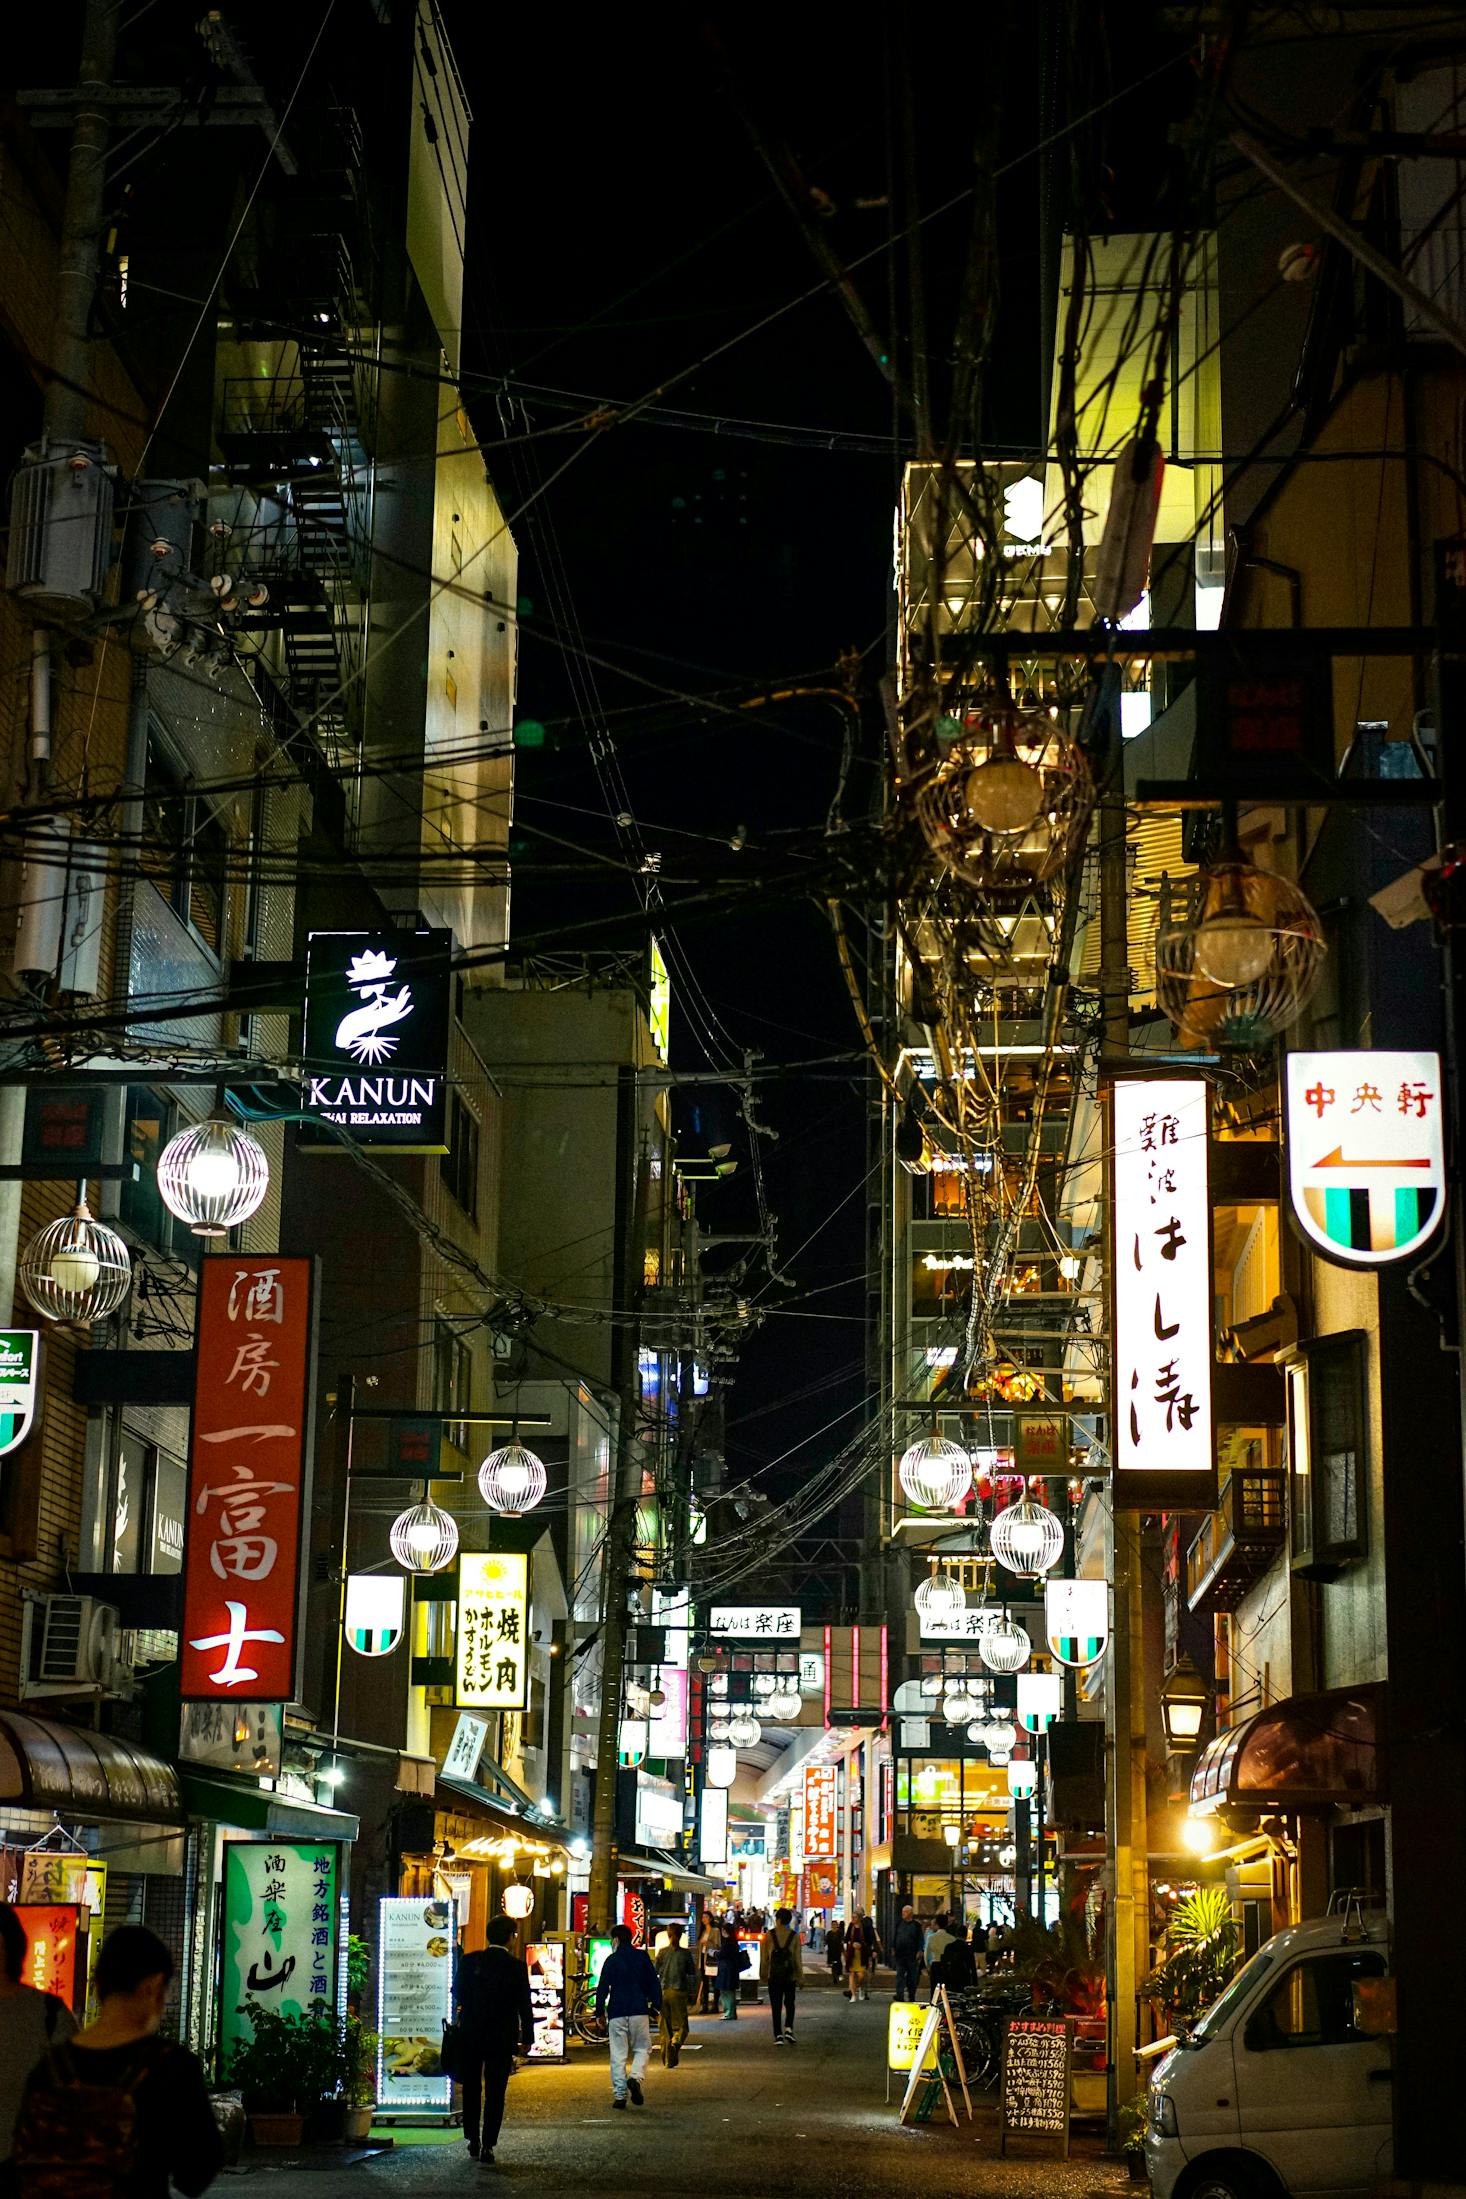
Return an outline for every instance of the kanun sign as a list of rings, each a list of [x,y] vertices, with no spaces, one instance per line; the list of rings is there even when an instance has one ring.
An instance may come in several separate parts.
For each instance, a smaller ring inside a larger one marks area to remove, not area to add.
[[[446,1149],[444,1133],[451,974],[451,933],[444,928],[414,932],[314,932],[307,941],[304,1055],[307,1068],[306,1108],[350,1134],[357,1144],[406,1152],[440,1152]],[[305,1129],[301,1143],[328,1150],[336,1144]]]
[[[180,1693],[184,1700],[286,1702],[298,1699],[298,1618],[305,1551],[302,1527],[309,1485],[314,1385],[314,1260],[308,1257],[218,1254],[202,1262],[198,1302],[195,1393],[189,1474]]]
[[[1113,1500],[1118,1506],[1188,1510],[1209,1510],[1216,1496],[1212,1412],[1213,1332],[1208,1087],[1202,1079],[1117,1079],[1112,1096],[1113,1166],[1114,1467]]]
[[[1285,1126],[1291,1206],[1301,1232],[1329,1260],[1355,1267],[1380,1267],[1413,1256],[1434,1233],[1446,1209],[1441,1060],[1435,1052],[1339,1050],[1289,1054],[1285,1070]]]

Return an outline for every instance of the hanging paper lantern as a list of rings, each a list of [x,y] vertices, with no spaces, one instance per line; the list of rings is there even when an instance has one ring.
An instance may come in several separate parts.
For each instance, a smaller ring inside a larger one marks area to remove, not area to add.
[[[1026,1631],[1010,1619],[981,1634],[978,1645],[983,1662],[992,1672],[1004,1674],[1018,1672],[1027,1661],[1031,1651],[1031,1645]]]
[[[623,1768],[635,1768],[643,1762],[647,1753],[649,1738],[648,1721],[644,1718],[628,1718],[620,1720],[618,1743],[618,1761]]]
[[[920,1682],[920,1691],[923,1697],[935,1699],[941,1697],[944,1691],[944,1675],[940,1672],[932,1672],[922,1675]]]
[[[976,1714],[979,1706],[963,1689],[959,1688],[945,1696],[942,1706],[943,1716],[947,1723],[954,1726],[967,1724]]]
[[[1045,1584],[1045,1630],[1049,1648],[1059,1662],[1077,1668],[1084,1668],[1103,1654],[1107,1645],[1109,1592],[1106,1581],[1091,1579],[1050,1579]]]
[[[1036,1792],[1038,1780],[1038,1766],[1030,1759],[1014,1757],[1007,1765],[1007,1782],[1010,1795],[1016,1800],[1026,1800]]]
[[[1046,1731],[1062,1710],[1062,1679],[1058,1673],[1022,1672],[1017,1679],[1017,1714],[1020,1725],[1030,1734],[1040,1734]]]
[[[985,1731],[985,1744],[991,1752],[995,1750],[1005,1755],[1012,1751],[1017,1739],[1017,1732],[1011,1721],[1001,1717],[988,1721]]]
[[[1064,1526],[1053,1512],[1027,1495],[998,1513],[990,1525],[991,1550],[1003,1566],[1021,1577],[1035,1579],[1049,1571],[1063,1553]]]
[[[164,1204],[198,1236],[218,1238],[253,1215],[264,1201],[269,1182],[268,1162],[262,1147],[243,1126],[229,1117],[211,1117],[176,1134],[164,1147],[157,1164],[157,1185]]]
[[[390,1654],[402,1637],[406,1583],[400,1574],[358,1574],[347,1576],[344,1626],[347,1645],[358,1655],[375,1657]]]
[[[502,1905],[505,1913],[513,1919],[522,1919],[530,1915],[534,1906],[534,1895],[531,1887],[517,1882],[505,1888],[502,1897]]]
[[[768,1699],[767,1707],[770,1717],[780,1722],[797,1718],[801,1710],[801,1702],[798,1692],[791,1687],[787,1691],[781,1690]]]
[[[708,1748],[705,1764],[705,1781],[709,1786],[725,1788],[731,1786],[737,1775],[737,1753],[735,1748],[730,1746]]]
[[[429,1500],[425,1499],[398,1516],[389,1532],[390,1547],[399,1564],[409,1573],[428,1574],[443,1570],[457,1554],[459,1539],[457,1526],[452,1516]]]
[[[491,1452],[483,1461],[478,1471],[478,1485],[485,1503],[497,1514],[508,1516],[522,1515],[534,1509],[545,1495],[547,1476],[544,1464],[534,1452],[515,1439]]]
[[[725,1743],[730,1740],[731,1732],[730,1720],[724,1717],[714,1717],[709,1720],[707,1727],[707,1735],[710,1742]]]
[[[762,1736],[762,1729],[759,1720],[746,1711],[740,1711],[730,1722],[730,1739],[735,1748],[752,1748],[758,1744]]]
[[[934,1571],[916,1586],[913,1599],[917,1611],[932,1621],[951,1621],[966,1607],[966,1595],[961,1583],[946,1573]]]
[[[952,1511],[970,1494],[973,1484],[971,1459],[963,1446],[933,1431],[914,1442],[903,1454],[898,1465],[898,1478],[909,1501],[920,1509],[930,1511]]]

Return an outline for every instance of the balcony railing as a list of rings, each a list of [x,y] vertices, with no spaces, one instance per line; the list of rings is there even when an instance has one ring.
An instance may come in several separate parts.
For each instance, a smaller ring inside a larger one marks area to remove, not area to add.
[[[1219,1510],[1207,1517],[1189,1547],[1186,1559],[1187,1602],[1190,1610],[1232,1611],[1266,1570],[1283,1543],[1286,1530],[1286,1475],[1274,1469],[1243,1468],[1234,1470],[1222,1484]]]

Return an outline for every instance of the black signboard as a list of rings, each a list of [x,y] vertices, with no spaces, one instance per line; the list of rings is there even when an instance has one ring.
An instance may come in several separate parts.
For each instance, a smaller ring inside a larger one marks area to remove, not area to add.
[[[48,1166],[57,1178],[78,1177],[96,1172],[103,1165],[106,1093],[100,1086],[36,1085],[27,1090],[22,1155],[28,1173],[38,1174]]]
[[[359,1146],[405,1152],[444,1152],[452,938],[446,928],[411,932],[314,932],[308,936],[304,1032],[305,1104],[307,1111],[345,1131]],[[330,1150],[340,1142],[306,1126],[299,1141],[309,1150]]]
[[[1063,2158],[1068,2158],[1072,2049],[1072,2024],[1066,2019],[1030,2018],[1012,2018],[1005,2027],[1000,2090],[1001,2150],[1005,2152],[1009,2135],[1060,2138]]]
[[[1234,653],[1207,655],[1197,665],[1197,722],[1200,775],[1209,784],[1242,799],[1306,802],[1331,789],[1336,779],[1333,738],[1332,666],[1327,656],[1291,641],[1248,632]]]

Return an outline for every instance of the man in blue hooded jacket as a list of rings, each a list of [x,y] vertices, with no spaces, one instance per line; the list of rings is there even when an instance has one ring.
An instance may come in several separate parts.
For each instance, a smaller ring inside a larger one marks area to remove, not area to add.
[[[623,1924],[614,1927],[615,1945],[602,1966],[597,1987],[596,2004],[598,2017],[609,2015],[608,2033],[614,2109],[625,2110],[628,2095],[635,2106],[643,2105],[642,2083],[650,2051],[651,2019],[661,2012],[661,1985],[649,1954],[634,1946],[631,1928]]]

